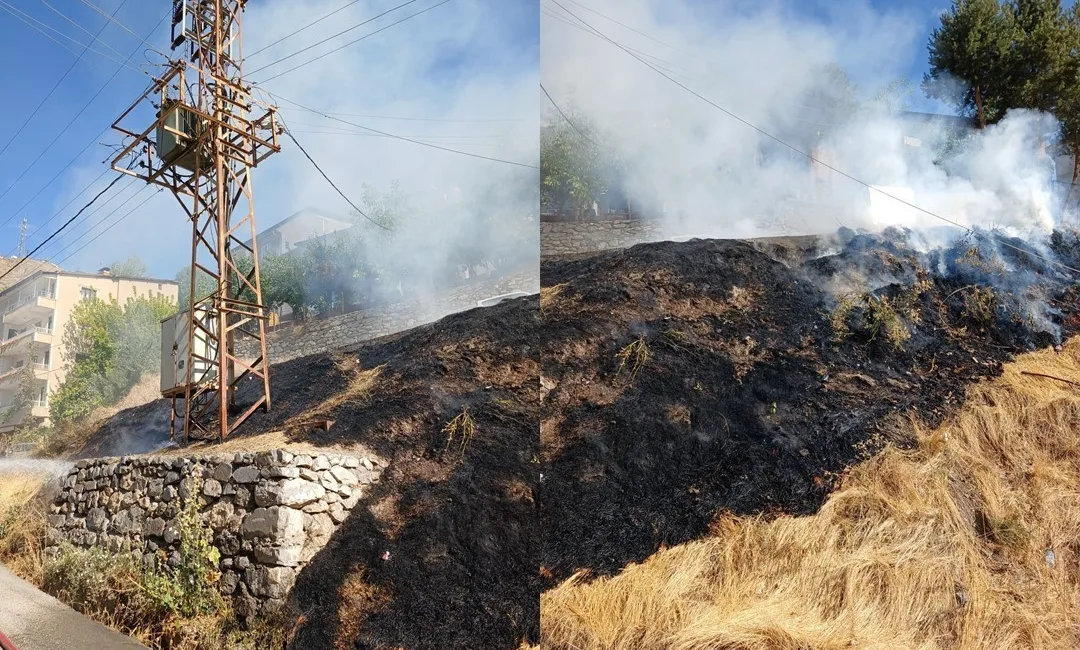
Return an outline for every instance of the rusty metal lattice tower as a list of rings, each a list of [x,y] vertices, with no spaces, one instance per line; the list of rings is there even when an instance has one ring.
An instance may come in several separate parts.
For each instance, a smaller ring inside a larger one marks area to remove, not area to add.
[[[189,301],[177,327],[186,327],[186,340],[178,342],[183,381],[162,394],[173,399],[173,420],[177,414],[177,400],[183,399],[185,438],[226,437],[259,407],[270,409],[270,389],[266,339],[267,311],[262,301],[250,170],[268,156],[280,150],[275,108],[256,101],[241,75],[241,16],[246,0],[173,0],[172,49],[181,55],[169,62],[148,89],[112,124],[125,138],[124,147],[111,163],[114,169],[170,190],[184,209],[192,225]],[[243,408],[235,407],[237,387],[246,380],[261,383],[261,396]],[[201,270],[217,284],[209,296],[196,296],[196,276]],[[237,357],[238,342],[254,340],[255,361],[246,362]],[[129,128],[124,123],[139,119],[152,107],[156,119],[148,126]],[[237,252],[250,257],[250,264],[238,264]]]

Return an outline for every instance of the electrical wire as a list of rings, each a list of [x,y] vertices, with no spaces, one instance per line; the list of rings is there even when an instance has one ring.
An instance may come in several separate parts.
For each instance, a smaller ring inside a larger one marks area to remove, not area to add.
[[[370,217],[346,196],[313,159],[297,140],[289,129],[285,127],[284,132],[293,142],[301,152],[338,194],[358,213],[370,222],[385,230],[390,231],[391,228]]]
[[[66,78],[68,77],[88,50],[90,46],[86,46],[82,54],[79,54],[75,60],[51,89],[5,144],[0,150],[0,157],[5,152],[12,143],[23,131],[32,119],[38,114],[45,104],[53,95]],[[123,0],[118,10],[128,0]],[[104,29],[104,25],[98,33],[99,35]]]
[[[735,114],[666,74],[648,62],[628,50],[619,43],[611,39],[562,5],[556,0],[550,0],[603,39],[625,52],[669,81],[737,121],[749,127],[764,136],[845,178],[864,186],[871,191],[875,191],[884,196],[890,198],[927,215],[971,233],[973,229],[956,221],[940,215],[872,186],[868,183],[848,173],[820,160]],[[992,234],[987,235],[999,244],[1052,264],[1056,265],[1080,275],[1080,271],[1057,260],[1049,258],[1027,249],[1016,246]]]
[[[95,144],[97,140],[110,131],[112,127],[107,127],[95,136],[48,181],[43,185],[25,202],[6,219],[0,225],[0,229],[18,215],[35,200],[67,170],[72,167],[83,154]],[[43,223],[35,228],[29,235],[32,236],[55,219],[69,205],[74,202],[74,198]],[[94,179],[74,196],[77,197],[88,190],[103,176],[109,171],[105,169],[98,177]],[[148,32],[148,37],[161,26],[165,19],[171,15],[171,11],[167,11],[153,28]],[[115,72],[95,95],[100,94],[115,76]],[[139,51],[140,47],[136,47],[129,56],[129,60]]]
[[[352,1],[306,25],[253,52],[245,56],[245,58],[252,57],[297,34],[347,8],[358,3],[361,0],[352,0]]]
[[[119,61],[116,58],[92,48],[90,44],[86,44],[50,26],[5,2],[0,0],[0,7],[33,29],[72,53],[81,58],[88,51],[115,63]],[[66,39],[85,48],[81,55],[43,31],[42,27],[51,30]],[[143,73],[137,67],[129,66],[136,72]]]
[[[453,0],[442,0],[441,2],[403,18],[379,29],[324,53],[299,65],[262,80],[260,83],[264,83],[271,80],[276,79],[308,65],[314,62],[379,33],[411,19],[419,16],[438,7],[446,4]]]
[[[303,110],[368,131],[389,137],[440,150],[480,159],[531,169],[539,169],[539,165],[534,165],[462,151],[393,134],[338,118],[301,104],[265,89],[261,87],[262,91],[269,95]]]
[[[131,35],[140,40],[143,44],[163,57],[168,58],[167,54],[158,49],[144,38],[138,35],[115,17],[116,11],[111,15],[107,14],[106,12],[87,0],[78,0],[82,3],[118,26]]]
[[[97,194],[74,215],[69,219],[59,228],[47,237],[44,241],[23,257],[18,260],[15,264],[0,275],[0,281],[13,271],[59,234],[76,219],[99,198],[113,187],[118,182],[124,178],[124,175],[119,175]]]
[[[47,0],[38,0],[52,11],[81,31],[91,36],[93,41],[99,42],[106,48],[118,56],[122,57],[123,55],[99,37],[100,33],[93,34],[79,23],[51,5]],[[126,2],[126,0],[113,12],[114,16]]]
[[[59,266],[78,253],[118,225],[163,191],[164,188],[159,188],[126,213],[117,219],[111,224],[81,246],[54,263]],[[54,254],[57,256],[63,253],[70,245]],[[114,213],[110,213],[96,225],[104,223],[105,219]],[[150,187],[147,184],[143,189]]]
[[[130,178],[129,182],[99,205],[84,215],[83,222],[92,222],[94,216],[107,210],[112,203],[120,199],[124,193],[136,186],[140,185],[117,205],[113,209],[102,216],[102,220],[106,219],[131,201],[150,186],[140,183],[136,178]],[[64,244],[60,251],[52,252],[47,252],[43,250],[42,255],[53,257],[85,237],[89,233],[82,233],[69,241],[57,240],[55,244]],[[91,230],[98,224],[92,224],[87,230]]]
[[[583,138],[590,143],[598,147],[602,146],[593,139],[584,133],[565,113],[555,101],[541,82],[540,87],[552,105],[568,124]]]
[[[299,50],[280,59],[276,60],[257,69],[246,73],[248,75],[252,75],[272,66],[294,57],[302,53],[358,28],[392,12],[418,1],[419,0],[409,0],[373,17],[331,36]]]

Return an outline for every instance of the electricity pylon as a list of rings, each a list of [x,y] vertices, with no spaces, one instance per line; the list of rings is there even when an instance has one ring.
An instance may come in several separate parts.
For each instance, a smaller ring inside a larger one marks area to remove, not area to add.
[[[111,162],[114,169],[171,190],[192,223],[191,270],[187,309],[177,322],[178,340],[175,349],[178,382],[162,394],[173,399],[173,420],[177,414],[177,399],[184,399],[184,438],[226,437],[259,407],[270,409],[270,386],[266,339],[267,312],[262,299],[250,171],[268,156],[280,150],[275,108],[255,100],[241,73],[241,16],[246,0],[173,0],[172,50],[181,54],[169,61],[145,93],[114,122],[113,128],[125,136],[126,146]],[[252,378],[261,382],[261,396],[241,410],[235,407],[237,389],[241,382]],[[237,342],[254,339],[259,356],[250,364],[236,357]],[[217,284],[209,296],[196,296],[196,276],[203,271]],[[150,107],[154,109],[155,121],[142,128],[128,128],[124,123],[143,118]],[[242,270],[233,254],[238,251],[250,257],[250,267]]]

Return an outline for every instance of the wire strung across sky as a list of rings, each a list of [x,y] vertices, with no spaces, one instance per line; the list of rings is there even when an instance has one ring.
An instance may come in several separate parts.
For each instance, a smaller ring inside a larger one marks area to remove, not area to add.
[[[350,2],[338,8],[308,24],[247,55],[245,58],[254,56],[313,26],[326,19],[351,6],[356,4],[361,0],[351,0]]]
[[[73,165],[89,149],[103,136],[110,131],[112,127],[107,127],[89,140],[85,146],[74,156],[48,181],[43,185],[25,202],[2,222],[0,222],[0,229],[20,214],[47,189],[58,180],[61,175]],[[62,211],[72,204],[77,197],[87,191],[102,177],[109,171],[106,169],[82,189],[64,206],[43,223],[37,226],[29,233],[30,238],[58,217]],[[103,84],[87,104],[87,106],[112,82],[120,68]],[[164,20],[170,16],[171,11],[167,11],[147,35],[147,39],[163,24]],[[141,46],[136,46],[128,56],[128,61],[137,54]],[[69,124],[75,122],[73,117]]]
[[[607,36],[565,7],[557,0],[549,0],[604,40],[615,46],[672,83],[732,118],[779,144],[837,174],[891,199],[970,233],[974,232],[972,228],[879,189],[860,179],[821,160],[757,126],[690,88],[667,74]],[[1080,270],[1027,249],[1016,246],[991,233],[987,235],[999,244],[1068,270],[1080,276]]]
[[[309,107],[262,88],[261,90],[271,96],[306,111],[322,116],[326,118],[356,127],[370,132],[440,150],[485,160],[531,169],[539,169],[539,165],[534,165],[492,157],[454,149],[386,132],[335,117],[330,114]]]
[[[64,230],[99,198],[113,187],[118,182],[124,178],[123,174],[118,176],[112,180],[112,181],[60,227],[55,231],[40,244],[20,259],[12,266],[0,275],[1,280],[34,255],[39,250]]]
[[[252,75],[287,60],[347,33],[372,22],[379,18],[418,1],[419,0],[407,0],[407,1],[366,20],[361,22],[333,35],[276,60],[251,71],[246,71],[245,75]]]
[[[434,5],[398,20],[392,23],[342,45],[334,49],[319,55],[299,65],[261,80],[262,83],[273,80],[302,68],[314,62],[386,30],[430,11],[438,7],[446,4],[453,0],[444,0]]]
[[[0,0],[0,7],[31,28],[75,55],[80,59],[89,51],[115,63],[120,60],[91,47],[93,40],[85,44],[61,31],[54,28],[27,13],[16,8],[4,1]],[[43,30],[43,27],[76,44],[84,47],[82,53],[77,52]],[[141,74],[146,74],[136,66],[129,66],[132,70]]]

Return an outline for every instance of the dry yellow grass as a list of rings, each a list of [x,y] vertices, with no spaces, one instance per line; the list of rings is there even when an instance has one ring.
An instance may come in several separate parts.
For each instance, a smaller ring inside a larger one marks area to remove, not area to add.
[[[45,525],[44,505],[40,503],[38,497],[47,479],[47,474],[25,471],[2,471],[0,475],[0,561],[19,576],[35,584],[41,584]]]
[[[579,574],[541,596],[542,646],[554,650],[741,650],[938,649],[979,650],[1080,648],[1080,390],[1068,383],[1020,374],[1025,369],[1080,382],[1080,339],[1071,340],[1060,354],[1049,350],[1024,355],[1005,367],[1003,376],[973,388],[958,414],[934,431],[914,425],[919,445],[911,452],[890,449],[850,471],[822,509],[814,516],[773,519],[724,517],[716,521],[710,537],[665,550],[613,577],[593,580]]]

